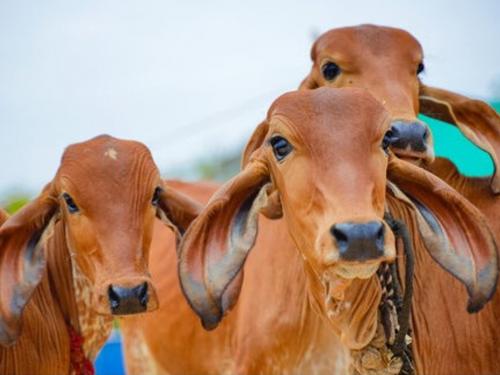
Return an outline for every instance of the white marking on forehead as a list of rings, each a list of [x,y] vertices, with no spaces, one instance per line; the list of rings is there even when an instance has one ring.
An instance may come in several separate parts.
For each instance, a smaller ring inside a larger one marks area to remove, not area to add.
[[[104,156],[106,156],[114,160],[118,159],[117,158],[118,152],[113,148],[109,148],[104,154]]]

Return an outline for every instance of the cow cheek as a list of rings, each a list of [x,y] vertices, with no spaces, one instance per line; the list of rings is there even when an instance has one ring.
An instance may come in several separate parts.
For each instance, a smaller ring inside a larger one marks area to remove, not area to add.
[[[69,246],[69,251],[77,269],[74,271],[82,273],[92,282],[95,282],[96,271],[94,265],[95,262],[100,260],[94,258],[99,257],[101,253],[95,234],[87,220],[71,220],[66,231],[67,242]]]

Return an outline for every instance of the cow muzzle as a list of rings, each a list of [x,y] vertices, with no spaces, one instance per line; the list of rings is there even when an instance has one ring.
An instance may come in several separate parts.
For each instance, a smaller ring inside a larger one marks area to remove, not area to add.
[[[132,288],[110,285],[108,289],[108,296],[112,314],[117,315],[124,315],[137,313],[146,311],[149,298],[148,291],[148,283],[145,282]]]
[[[373,220],[371,221],[359,223],[355,222],[344,222],[333,225],[330,229],[330,233],[337,250],[338,257],[331,267],[337,275],[345,279],[351,279],[355,278],[364,279],[371,277],[377,270],[381,262],[393,259],[395,254],[394,236],[390,230],[381,220]]]
[[[127,315],[140,313],[155,310],[158,305],[156,293],[149,279],[139,278],[135,278],[131,280],[123,279],[114,281],[106,284],[101,288],[97,298],[97,304],[94,308],[99,312],[104,314],[121,315]]]
[[[396,120],[392,122],[391,127],[386,136],[390,143],[391,148],[397,156],[418,165],[422,162],[427,164],[432,162],[434,159],[434,152],[432,138],[430,130],[427,124],[417,119],[412,120]]]

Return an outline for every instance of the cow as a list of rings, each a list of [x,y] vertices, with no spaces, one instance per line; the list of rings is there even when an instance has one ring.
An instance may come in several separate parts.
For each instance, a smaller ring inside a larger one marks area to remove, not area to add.
[[[138,142],[119,139],[104,135],[84,142],[71,145],[65,150],[55,177],[36,198],[8,219],[0,228],[0,374],[93,374],[92,362],[111,331],[113,318],[151,311],[158,307],[157,297],[148,269],[149,250],[155,217],[159,217],[170,227],[180,230],[197,215],[200,208],[195,202],[165,185],[147,147]]]
[[[500,240],[500,175],[498,165],[500,146],[500,117],[486,102],[471,99],[449,91],[424,85],[418,77],[424,70],[424,55],[420,43],[409,33],[400,29],[370,25],[333,29],[326,32],[317,39],[311,48],[312,69],[300,85],[300,89],[314,89],[318,87],[362,87],[368,89],[388,110],[392,118],[392,125],[390,135],[391,148],[399,157],[423,166],[446,181],[479,208],[486,217],[498,244]],[[451,279],[425,254],[416,260],[417,279],[426,280],[431,273],[433,288],[416,290],[415,305],[426,305],[433,315],[412,314],[413,324],[425,328],[415,332],[416,340],[415,350],[431,361],[437,374],[471,373],[500,374],[500,365],[496,359],[500,357],[500,347],[495,343],[500,335],[500,328],[496,322],[500,313],[500,296],[497,292],[492,302],[476,316],[469,315],[457,305],[463,291],[455,280]],[[457,126],[464,136],[490,155],[496,168],[491,178],[469,178],[461,175],[451,161],[443,158],[434,159],[432,135],[426,124],[417,118],[419,112]],[[430,370],[421,364],[421,372],[427,374]]]
[[[122,324],[128,373],[200,374],[345,373],[347,366],[354,373],[377,370],[381,373],[398,373],[403,365],[401,358],[392,355],[379,320],[379,308],[382,292],[376,273],[382,262],[393,262],[396,256],[396,242],[392,230],[383,219],[387,211],[404,220],[415,237],[416,253],[429,252],[438,263],[467,286],[470,310],[479,310],[490,298],[495,288],[498,271],[496,245],[481,213],[457,192],[432,174],[392,155],[386,131],[390,128],[391,115],[365,90],[320,88],[289,93],[277,99],[270,108],[267,118],[254,132],[244,152],[245,166],[239,174],[219,188],[186,183],[178,189],[203,202],[213,193],[206,206],[188,228],[176,253],[173,236],[164,231],[156,231],[152,246],[152,276],[159,289],[161,309],[140,318],[133,317]],[[203,327],[214,331],[203,331],[191,309],[201,318]],[[415,314],[433,314],[415,305]],[[426,288],[417,278],[415,288]],[[407,189],[418,203],[405,195]],[[417,365],[427,359],[416,358]],[[442,208],[449,207],[453,215]],[[182,287],[177,286],[178,276]]]

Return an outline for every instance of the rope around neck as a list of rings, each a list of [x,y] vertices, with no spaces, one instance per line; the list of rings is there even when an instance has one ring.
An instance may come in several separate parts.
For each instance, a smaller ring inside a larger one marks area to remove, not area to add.
[[[401,287],[399,283],[397,264],[393,263],[389,266],[392,284],[384,285],[388,278],[381,278],[383,288],[389,287],[391,291],[387,291],[388,296],[385,300],[393,300],[397,313],[397,324],[395,337],[393,343],[388,342],[388,346],[394,354],[402,359],[403,363],[400,374],[409,375],[414,373],[413,357],[411,349],[406,340],[407,335],[410,335],[410,317],[413,289],[414,263],[414,256],[409,231],[404,223],[393,218],[391,214],[386,212],[384,219],[391,229],[396,237],[402,239],[403,243],[403,248],[406,260],[405,265],[405,287],[403,296],[401,299]],[[382,315],[387,308],[382,301],[380,308]],[[387,333],[388,329],[384,327]]]

